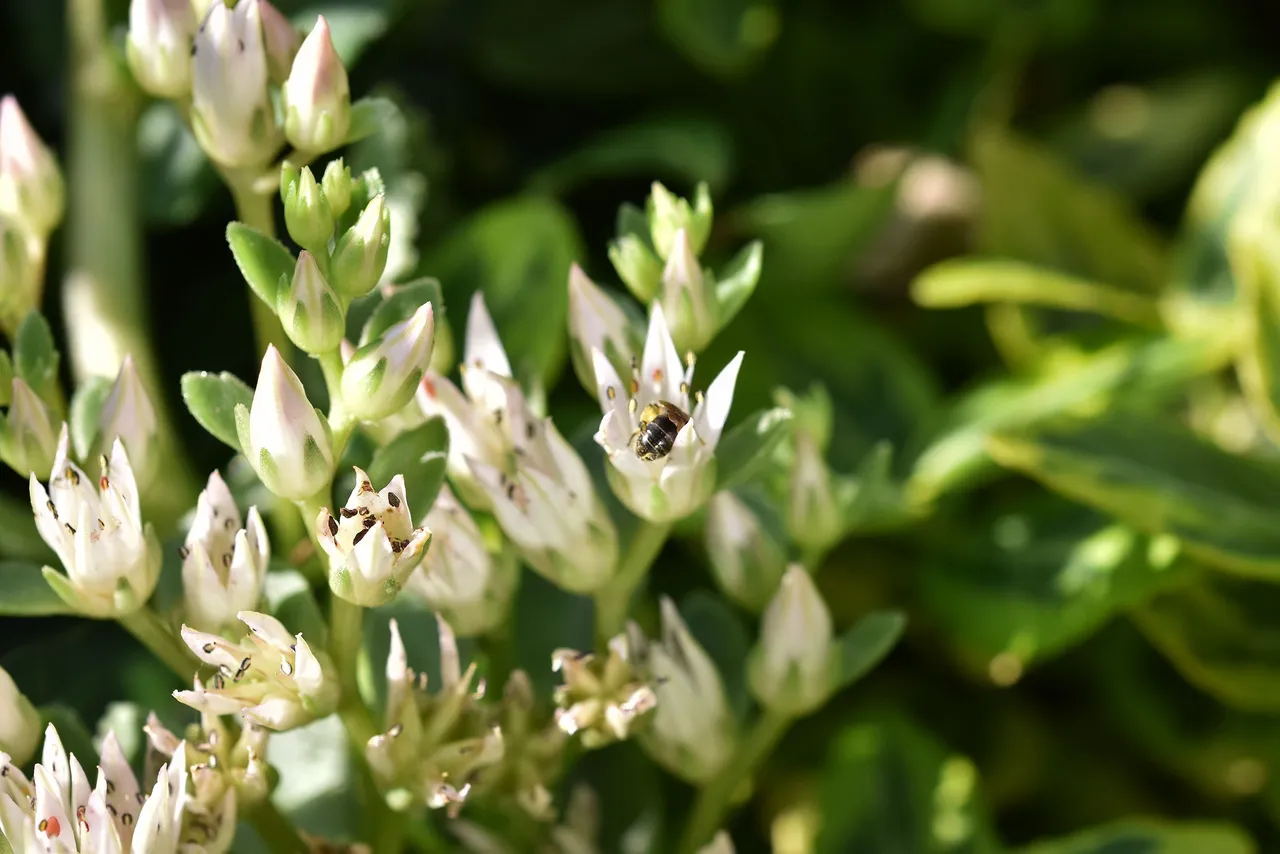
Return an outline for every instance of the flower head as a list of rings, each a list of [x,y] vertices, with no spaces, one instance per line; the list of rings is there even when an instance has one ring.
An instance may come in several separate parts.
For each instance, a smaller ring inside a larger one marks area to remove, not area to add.
[[[831,693],[832,671],[836,658],[832,638],[832,622],[829,610],[809,575],[800,564],[793,564],[787,571],[776,594],[765,611],[761,622],[760,639],[751,654],[748,671],[750,687],[757,698],[766,708],[784,710],[791,714],[803,714],[821,705]]]
[[[109,456],[102,457],[102,473],[96,483],[69,459],[69,435],[65,424],[60,436],[47,490],[33,474],[30,478],[29,491],[39,533],[60,558],[67,575],[62,575],[46,567],[44,575],[57,594],[72,607],[84,615],[106,618],[128,614],[144,605],[154,589],[161,565],[159,545],[150,526],[142,523],[136,482],[124,446],[117,438]]]
[[[14,221],[25,231],[42,238],[48,235],[61,221],[65,203],[65,189],[61,173],[52,153],[38,137],[14,97],[7,95],[0,99],[0,215]]]
[[[131,355],[126,354],[116,379],[103,404],[99,417],[99,429],[96,447],[104,451],[118,439],[122,442],[133,465],[136,478],[145,486],[152,480],[157,455],[154,450],[158,437],[158,424],[154,407],[142,383]]]
[[[640,346],[639,335],[618,302],[588,278],[578,265],[573,264],[569,276],[569,324],[572,362],[576,373],[585,388],[595,391],[595,376],[592,352],[600,350],[617,370],[622,370]]]
[[[594,654],[562,649],[552,653],[552,669],[562,674],[563,682],[555,691],[557,725],[568,735],[579,735],[585,748],[595,748],[626,739],[641,725],[649,723],[658,700],[648,676],[640,671],[634,654],[638,645],[637,640],[620,634],[609,642],[607,655],[601,659]],[[635,636],[636,630],[631,626],[630,633]]]
[[[427,527],[414,528],[407,502],[403,477],[397,474],[381,492],[375,490],[367,474],[356,466],[356,485],[337,517],[324,508],[316,521],[320,545],[328,556],[330,569],[329,582],[334,594],[364,607],[374,607],[386,604],[394,599],[418,564],[432,537]]]
[[[743,354],[739,352],[714,380],[704,398],[691,392],[694,364],[691,353],[682,364],[669,333],[661,306],[655,304],[641,361],[629,385],[624,385],[609,360],[598,350],[593,353],[599,401],[605,413],[595,440],[605,449],[609,462],[609,481],[619,499],[636,514],[653,522],[671,521],[689,515],[709,499],[715,484],[715,449],[727,419]],[[687,424],[679,428],[668,453],[655,459],[640,459],[633,444],[641,431],[641,421],[653,405],[672,405],[689,418]]]
[[[195,16],[190,0],[131,0],[126,52],[131,71],[141,88],[154,96],[176,99],[190,93],[192,74],[191,48],[195,27]]]
[[[518,579],[518,569],[513,552],[506,548],[495,554],[486,545],[483,535],[472,516],[457,500],[448,486],[443,486],[424,523],[431,532],[431,545],[418,570],[410,575],[406,589],[420,597],[463,637],[481,635],[507,622]]]
[[[193,690],[174,692],[175,699],[203,713],[214,715],[243,714],[247,720],[272,730],[282,731],[301,726],[334,711],[339,697],[338,681],[327,656],[322,651],[314,651],[301,634],[291,635],[279,621],[269,615],[243,610],[237,616],[249,629],[249,634],[234,643],[221,636],[182,627],[182,639],[197,657],[218,671],[205,686],[197,679]]]
[[[41,735],[41,720],[39,714],[31,703],[18,689],[12,678],[4,669],[0,667],[0,754],[6,754],[17,765],[25,765],[34,754]]]
[[[323,16],[319,16],[316,24],[297,52],[288,78],[283,87],[286,137],[291,144],[300,150],[310,152],[325,152],[338,147],[344,143],[350,123],[351,105],[347,73],[333,45],[328,24]]]
[[[265,527],[256,507],[249,508],[247,523],[242,524],[240,513],[229,490],[216,470],[210,475],[206,488],[199,495],[195,516],[182,550],[182,572],[185,622],[200,630],[218,633],[234,624],[238,612],[257,608],[260,599],[270,557],[270,548]]]

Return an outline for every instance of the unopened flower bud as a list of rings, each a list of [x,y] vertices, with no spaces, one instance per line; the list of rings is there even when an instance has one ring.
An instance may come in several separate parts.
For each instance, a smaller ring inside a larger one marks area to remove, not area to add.
[[[331,269],[334,287],[351,298],[367,294],[378,282],[386,265],[390,242],[390,213],[386,206],[384,195],[379,194],[365,207],[357,221],[338,241],[333,254]]]
[[[23,477],[31,473],[41,480],[48,479],[57,450],[58,437],[52,415],[45,404],[22,378],[12,378],[10,407],[0,432],[0,453],[8,466]]]
[[[262,27],[270,80],[279,85],[284,83],[288,76],[302,40],[301,34],[269,0],[260,0]]]
[[[456,499],[448,486],[443,486],[424,523],[431,532],[432,543],[418,571],[412,573],[408,582],[409,591],[421,597],[432,610],[440,614],[459,635],[469,637],[482,635],[507,622],[518,579],[518,569],[513,552],[506,548],[496,555],[487,548],[481,531],[468,511]]]
[[[403,587],[410,574],[418,565],[432,535],[426,527],[414,528],[407,502],[403,477],[397,474],[380,493],[375,490],[367,474],[356,466],[356,485],[337,517],[327,509],[322,510],[316,522],[320,545],[328,556],[330,588],[337,596],[364,607],[377,607],[391,602]]]
[[[343,369],[341,382],[342,400],[345,408],[362,420],[375,421],[392,415],[409,404],[429,364],[434,334],[434,318],[431,303],[426,303],[407,319],[388,328],[379,339],[366,343],[357,350]]]
[[[625,371],[633,354],[639,352],[641,342],[639,333],[617,302],[590,279],[576,263],[571,266],[569,277],[569,326],[572,363],[580,381],[584,387],[593,392],[597,388],[592,355],[592,350],[600,350],[619,372]]]
[[[763,615],[759,639],[750,656],[748,670],[749,684],[754,695],[768,709],[788,714],[799,715],[812,711],[825,702],[831,691],[831,675],[834,656],[832,640],[832,620],[826,605],[809,575],[802,566],[793,563],[784,576],[778,590]]]
[[[655,182],[652,187],[647,210],[653,244],[662,259],[669,260],[675,251],[676,233],[682,230],[686,232],[691,252],[696,257],[704,248],[710,233],[713,213],[709,191],[706,183],[700,183],[696,189],[694,205],[670,192],[662,184]]]
[[[189,0],[131,0],[126,50],[129,66],[140,87],[153,96],[172,99],[182,98],[191,91],[191,46],[196,26],[194,13]]]
[[[671,335],[679,352],[702,351],[718,330],[716,313],[717,307],[714,296],[695,255],[685,229],[678,229],[675,234],[663,273],[660,299],[670,324]]]
[[[42,734],[41,717],[31,703],[18,689],[12,678],[4,669],[0,667],[0,753],[7,754],[9,761],[18,766],[25,766],[34,755]],[[4,798],[3,788],[0,788],[0,798]]]
[[[795,458],[790,476],[788,511],[788,526],[792,539],[804,548],[823,551],[835,544],[844,533],[844,523],[837,498],[833,475],[822,455],[814,438],[807,431],[797,430],[795,434]]]
[[[222,0],[215,0],[195,37],[192,91],[192,124],[195,136],[201,147],[215,162],[230,168],[254,167],[265,163],[274,155],[282,139],[269,95],[267,61],[261,21],[261,0],[242,0],[229,10]]]
[[[136,478],[145,487],[153,478],[156,459],[155,447],[158,435],[158,423],[154,407],[142,383],[131,355],[126,354],[116,379],[102,406],[99,417],[99,431],[95,447],[99,453],[106,451],[119,438],[129,455]]]
[[[236,407],[236,424],[242,450],[264,485],[275,494],[291,500],[308,500],[330,482],[334,465],[332,440],[328,424],[307,398],[301,382],[273,346],[269,346],[264,358],[251,406],[247,411],[242,404]]]
[[[182,574],[186,623],[200,630],[218,633],[234,626],[239,612],[256,608],[259,603],[270,557],[270,546],[263,522],[256,508],[250,508],[246,523],[242,525],[239,509],[221,476],[215,471],[210,475],[206,488],[200,493],[194,518],[182,551]]]
[[[8,217],[25,230],[38,236],[47,236],[62,220],[65,202],[65,190],[62,176],[53,154],[38,137],[13,96],[7,95],[0,99],[0,216]]]
[[[286,137],[294,147],[306,152],[326,152],[341,146],[345,141],[350,124],[351,104],[347,73],[333,45],[328,23],[321,15],[298,51],[283,89]]]
[[[622,235],[611,243],[608,250],[608,256],[620,278],[639,301],[648,304],[657,294],[662,282],[663,264],[644,241],[634,234]]]
[[[321,183],[324,196],[329,206],[330,212],[335,220],[342,216],[350,206],[352,196],[353,182],[350,170],[344,163],[342,157],[329,162],[326,166],[323,174]]]
[[[312,254],[304,250],[299,255],[290,286],[278,293],[277,311],[282,325],[292,342],[305,352],[312,354],[327,353],[340,345],[345,329],[345,316],[337,295],[325,280]]]
[[[39,273],[39,265],[33,262],[30,237],[15,223],[0,215],[0,324],[12,333],[31,310],[38,307],[42,288]]]
[[[740,605],[754,612],[760,612],[773,596],[786,567],[786,551],[780,516],[762,496],[749,496],[749,502],[728,489],[715,494],[709,503],[706,525],[706,543],[713,576],[722,591]]]
[[[282,184],[283,205],[286,227],[291,238],[299,245],[315,253],[327,253],[329,239],[333,233],[335,217],[317,180],[309,167],[303,167],[297,174],[297,180],[291,180],[291,169],[281,172],[286,182]]]

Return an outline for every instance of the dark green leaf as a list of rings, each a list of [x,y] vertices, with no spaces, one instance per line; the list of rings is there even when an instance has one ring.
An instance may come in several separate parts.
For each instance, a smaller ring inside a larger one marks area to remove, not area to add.
[[[745,247],[719,272],[715,288],[716,298],[720,305],[717,321],[722,327],[734,318],[754,292],[762,271],[763,245],[761,241],[753,241]]]
[[[753,0],[661,0],[658,5],[659,19],[668,38],[688,59],[709,73],[731,77],[744,71],[774,43],[781,26],[781,12],[773,1],[757,2]]]
[[[679,610],[693,636],[713,660],[722,679],[729,702],[740,720],[744,718],[750,703],[746,680],[746,659],[752,643],[740,616],[721,598],[705,591],[694,591],[681,601]]]
[[[239,270],[256,295],[274,311],[278,294],[282,287],[288,287],[296,265],[296,260],[290,251],[277,240],[248,225],[238,222],[232,222],[227,227],[226,236]]]
[[[69,415],[69,424],[70,436],[75,453],[79,458],[84,459],[90,455],[99,430],[99,419],[105,400],[113,385],[112,381],[104,377],[90,377],[76,388],[71,401]]]
[[[390,443],[376,451],[369,466],[368,474],[379,488],[398,474],[404,475],[407,502],[410,508],[416,508],[417,518],[425,514],[434,502],[443,481],[449,444],[449,432],[442,417],[433,417],[425,423],[394,438]]]
[[[839,664],[832,690],[837,691],[843,690],[867,674],[888,655],[901,637],[906,625],[906,615],[898,611],[885,611],[869,614],[861,619],[839,638]]]
[[[218,178],[207,158],[175,107],[169,103],[157,101],[148,106],[139,119],[137,136],[141,162],[139,170],[139,197],[145,217],[152,222],[174,225],[185,225],[197,218],[219,184]]]
[[[39,310],[31,310],[17,328],[13,349],[13,364],[16,375],[27,383],[47,403],[57,399],[59,356],[49,324]]]
[[[0,562],[0,614],[11,616],[42,616],[74,613],[72,609],[55,593],[43,577],[42,568],[39,564],[23,561],[6,560]]]
[[[1055,840],[1038,842],[1017,850],[1018,854],[1131,854],[1254,854],[1256,849],[1249,837],[1240,830],[1226,823],[1196,822],[1172,823],[1124,820]]]
[[[380,97],[364,97],[351,104],[351,121],[346,140],[347,145],[374,134],[387,122],[393,120],[399,112],[399,108],[393,100]]]
[[[206,372],[193,372],[183,375],[181,382],[182,394],[187,407],[197,422],[211,434],[237,451],[241,451],[235,421],[235,408],[238,403],[248,407],[252,404],[253,390],[232,374],[225,372],[216,375]]]
[[[92,735],[79,714],[75,709],[58,703],[40,707],[39,711],[44,723],[54,725],[65,749],[79,759],[82,765],[95,765],[98,752],[94,747]]]
[[[364,326],[360,338],[361,344],[378,339],[390,326],[408,319],[423,304],[430,302],[438,324],[443,315],[444,305],[439,282],[433,278],[420,278],[392,288],[376,305]]]
[[[273,562],[264,582],[263,596],[268,612],[282,622],[290,633],[301,633],[314,648],[323,648],[327,643],[327,624],[306,578],[299,572],[286,564]]]
[[[272,801],[301,831],[330,839],[351,839],[357,837],[362,813],[357,792],[358,767],[354,763],[341,719],[335,714],[302,727],[272,735],[271,764],[278,773],[278,784],[272,792]]]
[[[775,408],[754,413],[723,435],[716,449],[717,475],[717,490],[728,489],[747,482],[766,468],[772,450],[787,436],[792,416],[787,409]]]
[[[915,519],[915,510],[908,505],[902,485],[895,480],[892,472],[893,446],[886,441],[877,444],[863,460],[852,480],[852,487],[848,499],[841,508],[847,532],[867,532],[899,526]]]
[[[1179,538],[1189,553],[1205,561],[1241,573],[1275,579],[1280,578],[1280,527],[1275,524],[1275,508],[1280,505],[1280,465],[1271,459],[1230,454],[1164,417],[1114,411],[1105,417],[1047,428],[1037,433],[994,437],[989,445],[996,460],[1034,477],[1056,491],[1108,513],[1148,534],[1171,534]]]

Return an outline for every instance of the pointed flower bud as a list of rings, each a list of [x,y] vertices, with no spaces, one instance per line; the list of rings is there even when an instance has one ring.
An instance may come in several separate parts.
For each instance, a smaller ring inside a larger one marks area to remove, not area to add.
[[[353,182],[350,170],[344,163],[342,157],[329,162],[326,166],[322,178],[322,188],[324,196],[328,203],[330,211],[335,220],[343,215],[350,206],[353,188]]]
[[[424,523],[431,532],[432,541],[419,570],[410,575],[407,587],[410,592],[422,598],[431,609],[440,614],[459,635],[469,637],[482,635],[507,622],[518,579],[518,569],[513,551],[504,549],[495,554],[486,545],[482,533],[471,515],[457,500],[447,486],[443,486]]]
[[[345,314],[337,295],[326,281],[311,253],[304,249],[299,255],[289,288],[279,291],[277,310],[282,325],[290,340],[303,351],[312,354],[326,353],[339,346],[345,331]]]
[[[718,671],[708,655],[692,636],[671,600],[663,596],[660,604],[662,623],[661,643],[648,645],[643,651],[644,663],[653,684],[657,703],[651,726],[640,735],[640,743],[652,758],[674,774],[691,783],[704,783],[720,771],[736,750],[736,725]]]
[[[93,617],[112,618],[131,613],[145,604],[155,587],[161,564],[159,545],[150,525],[143,526],[136,483],[124,446],[118,439],[114,444],[109,457],[104,455],[101,477],[93,481],[69,459],[69,433],[63,425],[47,491],[33,474],[28,487],[39,534],[61,559],[66,575],[45,567],[45,577],[59,597],[80,613]]]
[[[291,500],[306,500],[330,483],[334,465],[332,440],[328,424],[321,413],[312,407],[298,378],[274,347],[270,346],[265,355],[250,409],[238,404],[235,415],[237,430],[243,452],[265,486],[276,495]]]
[[[42,732],[40,715],[31,703],[18,689],[12,678],[4,669],[0,667],[0,754],[7,754],[9,761],[18,766],[25,766],[35,754]],[[1,790],[0,798],[4,798]]]
[[[65,190],[62,176],[53,154],[38,137],[13,96],[7,95],[0,99],[0,216],[8,217],[32,234],[43,237],[53,231],[62,219],[65,201]]]
[[[265,527],[256,507],[250,508],[246,523],[242,523],[240,513],[228,488],[218,472],[214,470],[198,499],[195,516],[182,549],[182,570],[185,622],[197,629],[217,633],[235,625],[238,611],[255,609],[259,603],[270,557],[270,547]]]
[[[195,37],[192,92],[192,123],[195,136],[201,147],[216,163],[229,168],[255,167],[265,163],[274,155],[283,138],[276,122],[268,88],[268,73],[261,18],[261,0],[241,0],[230,10],[222,0],[215,0]]]
[[[302,40],[301,34],[269,0],[260,0],[262,27],[270,81],[281,86],[287,78]]]
[[[670,254],[663,272],[660,299],[664,312],[669,319],[673,341],[681,352],[697,352],[703,350],[719,329],[715,297],[694,253],[685,230],[680,228],[675,234]]]
[[[21,475],[33,475],[39,479],[49,478],[57,451],[58,437],[50,410],[24,380],[15,377],[12,381],[12,393],[9,411],[0,432],[0,454],[11,468]]]
[[[0,215],[0,322],[5,330],[15,330],[28,313],[39,305],[42,289],[38,259],[42,252],[40,239],[33,240],[14,222]]]
[[[765,497],[752,495],[748,501],[731,490],[722,490],[713,496],[708,507],[706,527],[706,545],[713,575],[720,589],[738,604],[755,613],[763,610],[775,592],[786,568],[787,558],[780,514],[769,505]]]
[[[357,221],[338,241],[334,251],[331,266],[334,287],[348,296],[357,297],[366,294],[377,284],[386,265],[390,242],[390,213],[386,205],[384,195],[379,194],[365,207]]]
[[[594,654],[562,649],[552,653],[552,670],[562,674],[563,682],[555,691],[556,721],[561,730],[569,735],[579,735],[583,746],[592,749],[627,739],[642,725],[648,724],[657,701],[652,685],[636,670],[632,655],[631,643],[624,634],[609,641],[607,657],[601,658]]]
[[[129,12],[129,26],[126,45],[127,60],[135,79],[143,90],[156,97],[178,99],[187,95],[191,89],[192,72],[191,47],[196,26],[194,13],[189,0],[131,0]]]
[[[767,709],[800,716],[819,707],[829,697],[832,681],[831,673],[835,658],[832,636],[832,620],[826,605],[807,572],[798,564],[793,564],[784,575],[778,591],[762,616],[760,639],[751,653],[748,669],[749,684],[754,695]]]
[[[692,352],[682,364],[669,332],[661,305],[654,304],[642,359],[629,384],[624,385],[609,360],[598,349],[594,354],[598,399],[605,414],[595,438],[608,454],[607,477],[616,495],[633,512],[649,521],[666,522],[685,517],[702,506],[710,498],[716,479],[714,453],[729,413],[743,353],[739,352],[713,381],[705,396],[691,393],[694,365]]]
[[[657,295],[662,282],[663,264],[648,245],[637,235],[626,234],[611,242],[608,251],[609,258],[619,276],[636,298],[641,302],[647,304]]]
[[[589,279],[576,263],[571,266],[569,277],[569,324],[572,362],[579,380],[586,389],[594,391],[596,385],[592,355],[593,350],[600,350],[619,372],[624,370],[633,354],[640,349],[640,336],[623,310],[613,298]]]
[[[787,521],[792,539],[804,548],[823,552],[839,541],[844,532],[844,524],[833,476],[813,436],[803,430],[796,430],[794,438],[795,456],[790,475]]]
[[[668,262],[676,250],[676,234],[682,230],[686,232],[692,255],[696,257],[703,251],[710,233],[713,213],[709,191],[706,183],[700,183],[695,190],[695,201],[692,208],[688,201],[673,194],[660,183],[654,181],[647,206],[651,238],[659,256]]]
[[[343,370],[341,381],[343,406],[361,420],[374,421],[388,417],[406,407],[410,402],[429,365],[434,337],[434,317],[432,305],[428,302],[417,309],[411,317],[388,328],[379,339],[365,343],[355,352]]]
[[[282,184],[285,222],[290,236],[297,244],[315,253],[327,253],[329,239],[333,232],[335,219],[320,185],[309,167],[303,167],[297,174],[297,180],[288,180],[290,169],[282,172],[286,179]]]
[[[246,720],[276,731],[292,729],[332,713],[336,708],[340,692],[337,675],[325,653],[313,650],[301,634],[291,635],[279,621],[269,615],[243,610],[237,617],[251,632],[234,643],[222,636],[205,633],[183,626],[182,639],[196,656],[218,671],[204,687],[197,683],[193,690],[173,692],[175,699],[203,713],[213,715],[243,714]]]
[[[367,474],[356,466],[356,486],[336,518],[327,508],[322,510],[316,522],[320,545],[328,556],[330,589],[339,597],[364,607],[377,607],[391,602],[403,587],[411,572],[417,567],[433,535],[426,527],[414,528],[407,502],[403,477],[397,474],[380,493],[375,490]]]
[[[731,838],[725,830],[719,830],[708,844],[699,849],[698,854],[735,854],[735,848]]]
[[[99,431],[95,447],[102,453],[118,439],[122,442],[133,465],[135,476],[144,487],[148,485],[155,473],[156,454],[155,449],[158,436],[158,424],[154,407],[142,383],[131,355],[126,354],[116,379],[105,400],[99,416]]]
[[[344,143],[350,125],[351,103],[347,73],[333,45],[328,23],[321,15],[298,51],[283,89],[286,138],[295,148],[308,152],[325,152],[339,147]]]

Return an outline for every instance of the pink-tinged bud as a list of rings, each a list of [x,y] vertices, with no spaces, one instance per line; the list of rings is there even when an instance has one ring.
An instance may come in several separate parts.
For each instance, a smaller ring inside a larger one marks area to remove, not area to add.
[[[7,95],[0,99],[0,216],[10,217],[27,231],[40,236],[49,234],[60,222],[64,211],[65,193],[62,176],[52,153],[38,137],[13,96]]]
[[[154,451],[158,435],[158,423],[154,407],[144,387],[131,355],[126,355],[114,384],[105,400],[99,417],[98,452],[103,453],[110,449],[117,439],[121,441],[129,455],[137,480],[146,488],[155,473],[156,455]]]
[[[374,421],[388,417],[407,406],[412,399],[430,361],[434,335],[434,317],[431,303],[426,303],[407,319],[390,327],[379,339],[366,343],[357,350],[344,368],[341,380],[343,405],[361,420]]]
[[[350,126],[351,104],[347,73],[333,45],[328,24],[321,15],[316,24],[299,49],[283,88],[286,137],[291,144],[302,151],[323,152],[332,150],[343,144]]]
[[[158,97],[179,99],[191,91],[191,49],[195,26],[195,16],[189,0],[132,0],[129,13],[129,27],[126,45],[128,63],[138,84],[147,92]]]
[[[262,26],[270,79],[274,83],[282,85],[287,78],[302,41],[301,34],[275,6],[267,0],[260,0]]]

